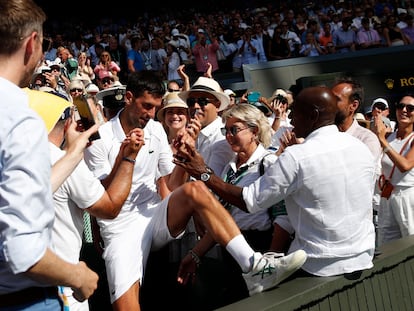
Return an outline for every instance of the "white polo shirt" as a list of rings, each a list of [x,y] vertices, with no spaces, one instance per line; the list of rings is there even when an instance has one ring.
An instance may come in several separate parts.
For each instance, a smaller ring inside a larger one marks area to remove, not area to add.
[[[116,219],[101,221],[104,223],[118,221],[127,216],[128,212],[138,209],[144,213],[148,212],[148,205],[152,205],[161,201],[156,188],[157,168],[161,177],[170,174],[174,168],[172,152],[165,131],[160,123],[151,119],[144,128],[144,137],[145,143],[138,153],[136,160],[130,194]],[[94,141],[92,145],[85,150],[85,160],[95,176],[101,179],[105,178],[111,171],[120,148],[122,142],[126,137],[121,125],[118,115],[100,127],[99,131],[101,139]]]

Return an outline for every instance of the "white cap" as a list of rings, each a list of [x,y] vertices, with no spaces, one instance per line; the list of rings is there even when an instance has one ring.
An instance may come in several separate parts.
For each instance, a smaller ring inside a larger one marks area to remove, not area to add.
[[[100,91],[97,85],[92,83],[90,83],[86,88],[87,93],[96,93]]]
[[[372,112],[374,105],[380,103],[384,104],[386,109],[390,108],[389,107],[387,100],[383,98],[378,98],[376,99],[372,102],[371,109]]]
[[[171,34],[172,36],[176,36],[179,35],[179,30],[175,28],[173,30],[172,28]]]
[[[236,94],[233,90],[229,89],[225,89],[224,92],[226,94],[229,96],[236,96]]]

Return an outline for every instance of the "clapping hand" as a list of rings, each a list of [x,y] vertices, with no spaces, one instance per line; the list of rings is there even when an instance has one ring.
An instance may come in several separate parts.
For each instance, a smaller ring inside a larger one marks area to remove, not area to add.
[[[280,145],[278,150],[277,150],[276,154],[279,155],[289,146],[296,144],[302,143],[303,141],[303,139],[299,138],[297,138],[295,133],[291,130],[286,130],[282,135],[282,136],[279,140]]]

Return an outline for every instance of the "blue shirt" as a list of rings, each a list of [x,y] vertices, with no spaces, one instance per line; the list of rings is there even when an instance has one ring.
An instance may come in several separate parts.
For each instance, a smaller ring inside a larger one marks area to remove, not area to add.
[[[51,243],[51,236],[54,214],[50,177],[51,173],[50,155],[45,125],[36,112],[29,108],[29,100],[26,92],[4,78],[0,78],[0,95],[2,99],[0,103],[0,227],[1,231],[0,240],[0,294],[14,292],[29,287],[42,285],[22,274],[39,261]]]
[[[142,71],[144,68],[144,63],[141,53],[133,49],[132,49],[129,51],[127,56],[128,60],[133,60],[135,71]]]

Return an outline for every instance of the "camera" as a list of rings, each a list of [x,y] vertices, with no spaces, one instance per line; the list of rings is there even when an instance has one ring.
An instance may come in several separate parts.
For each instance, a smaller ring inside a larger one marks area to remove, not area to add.
[[[287,98],[280,94],[277,94],[274,99],[275,100],[276,100],[284,104],[287,104],[288,102]]]

